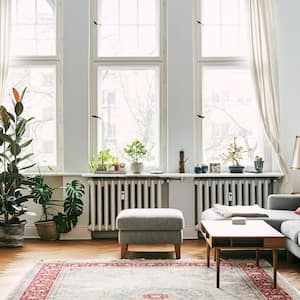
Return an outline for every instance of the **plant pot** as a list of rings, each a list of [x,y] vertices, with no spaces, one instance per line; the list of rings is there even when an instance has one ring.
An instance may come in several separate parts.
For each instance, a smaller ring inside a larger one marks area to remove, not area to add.
[[[230,173],[243,173],[244,169],[244,166],[229,166],[229,169]]]
[[[51,241],[58,240],[59,238],[59,234],[57,230],[56,223],[52,220],[48,221],[41,221],[35,222],[35,226],[39,235],[42,240],[47,240]]]
[[[0,247],[19,247],[23,246],[24,234],[24,230],[26,222],[24,219],[20,224],[0,224]]]
[[[141,162],[132,162],[131,165],[131,171],[134,173],[142,173],[143,169],[143,163]]]
[[[107,166],[105,165],[99,165],[95,172],[98,173],[103,173],[107,172]]]
[[[254,166],[257,173],[262,173],[263,169],[264,161],[262,160],[258,160],[254,161]]]

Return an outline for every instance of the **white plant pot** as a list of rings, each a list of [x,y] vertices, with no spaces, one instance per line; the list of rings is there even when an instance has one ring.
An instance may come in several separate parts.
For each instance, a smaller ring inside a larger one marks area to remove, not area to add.
[[[141,162],[132,162],[131,165],[131,171],[134,173],[142,173],[143,171],[143,163]]]

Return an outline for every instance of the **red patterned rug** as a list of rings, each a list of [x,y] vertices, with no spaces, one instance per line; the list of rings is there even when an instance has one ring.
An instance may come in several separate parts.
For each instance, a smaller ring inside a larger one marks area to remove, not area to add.
[[[272,268],[267,262],[262,262],[260,268],[251,262],[232,261],[221,263],[221,284],[220,289],[216,289],[216,270],[214,264],[208,269],[204,261],[146,260],[118,260],[109,262],[99,261],[63,262],[40,263],[27,275],[22,283],[8,299],[36,300],[51,299],[65,300],[82,299],[86,300],[91,299],[119,300],[130,299],[180,299],[184,300],[205,299],[241,299],[245,300],[252,299],[269,299],[275,300],[300,299],[299,293],[294,289],[278,274],[278,285],[277,289],[272,289]]]

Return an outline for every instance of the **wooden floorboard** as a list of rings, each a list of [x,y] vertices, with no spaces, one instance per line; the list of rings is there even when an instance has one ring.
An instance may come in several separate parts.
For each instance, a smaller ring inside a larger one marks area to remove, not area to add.
[[[48,242],[37,240],[25,240],[23,248],[13,249],[6,249],[0,248],[0,299],[5,299],[9,291],[14,288],[17,284],[34,265],[37,262],[44,260],[69,260],[92,259],[120,259],[120,248],[116,240],[105,240],[99,239],[88,241],[64,241]],[[170,245],[142,245],[134,246],[129,245],[129,249],[128,258],[138,258],[142,257],[149,258],[174,258],[174,246]],[[295,287],[300,291],[300,265],[299,260],[295,260],[293,263],[287,264],[284,251],[279,255],[279,272]],[[203,240],[185,240],[182,246],[181,259],[204,259],[206,256],[205,244]],[[237,258],[241,256],[244,258],[250,256],[254,257],[254,253],[250,252],[236,253],[238,252],[223,253],[223,258]],[[262,256],[270,261],[271,256],[269,252],[264,252]]]

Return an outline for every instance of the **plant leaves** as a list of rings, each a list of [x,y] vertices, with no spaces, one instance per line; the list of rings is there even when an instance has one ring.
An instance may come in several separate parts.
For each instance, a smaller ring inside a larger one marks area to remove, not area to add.
[[[17,104],[20,100],[20,95],[18,91],[16,91],[18,90],[14,88],[12,89],[14,97],[14,98]]]
[[[21,149],[20,145],[14,142],[10,145],[10,151],[12,155],[17,156],[21,153]]]
[[[20,116],[22,113],[24,109],[23,104],[21,102],[17,102],[15,106],[15,112],[17,116]]]

